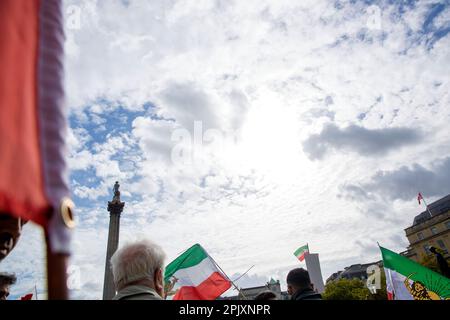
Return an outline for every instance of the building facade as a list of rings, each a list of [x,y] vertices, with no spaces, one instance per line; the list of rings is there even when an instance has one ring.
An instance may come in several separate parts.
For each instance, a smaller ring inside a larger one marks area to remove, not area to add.
[[[382,261],[378,261],[376,262],[364,264],[355,264],[348,267],[345,267],[344,270],[333,273],[326,281],[326,284],[335,281],[342,279],[357,279],[365,281],[368,279],[368,275],[367,271],[370,266],[377,265],[378,267],[382,267]]]
[[[239,293],[237,296],[222,297],[217,300],[254,300],[257,295],[265,291],[271,290],[277,297],[277,300],[289,300],[290,298],[287,292],[281,290],[281,286],[279,280],[276,281],[272,279],[263,286],[244,288],[240,288]]]
[[[428,210],[421,213],[414,218],[413,225],[405,229],[406,237],[408,238],[409,244],[408,250],[402,253],[405,256],[417,262],[418,262],[424,257],[432,254],[429,250],[430,247],[434,247],[440,249],[443,254],[447,259],[449,258],[450,240],[450,195],[447,196],[428,205]]]

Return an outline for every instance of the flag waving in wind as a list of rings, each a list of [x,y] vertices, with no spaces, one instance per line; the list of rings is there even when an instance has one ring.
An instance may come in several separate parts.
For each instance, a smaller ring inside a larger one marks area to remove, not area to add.
[[[303,261],[305,257],[305,255],[309,253],[309,249],[308,244],[305,245],[297,249],[294,253],[294,255],[300,260],[298,261]]]
[[[386,287],[389,300],[446,300],[450,299],[450,279],[443,276],[405,257],[395,253],[385,248],[380,247],[383,261],[384,269],[386,276]]]
[[[64,42],[63,3],[59,0],[34,1],[2,0],[0,4],[0,70],[0,136],[2,140],[0,147],[0,213],[35,222],[46,229],[52,252],[70,254],[70,239],[74,223],[72,213],[73,205],[69,198],[69,183],[66,159],[67,106],[64,101]]]
[[[419,191],[417,199],[420,206],[421,203],[421,200],[423,200],[423,197],[421,193]]]
[[[69,181],[69,174],[66,160],[67,156],[66,139],[68,124],[64,85],[64,4],[62,0],[0,0],[0,136],[2,140],[0,144],[0,214],[18,220],[29,220],[44,227],[47,246],[48,299],[68,299],[68,292],[66,279],[67,257],[71,251],[71,237],[75,223],[73,215],[74,203],[70,200]]]
[[[19,300],[38,300],[37,291],[37,289],[35,285],[33,288],[31,288],[22,294],[18,299]]]
[[[165,283],[169,286],[166,289],[168,296],[174,295],[172,300],[214,300],[231,287],[231,281],[220,271],[218,267],[200,244],[195,244],[179,256],[166,267],[165,276]]]

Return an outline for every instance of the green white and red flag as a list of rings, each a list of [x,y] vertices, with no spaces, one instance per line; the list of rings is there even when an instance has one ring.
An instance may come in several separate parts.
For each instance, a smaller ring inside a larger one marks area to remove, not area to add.
[[[195,244],[179,256],[166,267],[165,276],[165,281],[167,285],[166,289],[168,297],[174,300],[213,300],[217,298],[231,287],[231,282],[228,278],[218,267],[211,257],[207,253],[200,244]]]
[[[417,198],[419,205],[421,204],[421,200],[425,200],[424,199],[421,193],[419,191]]]
[[[306,245],[302,246],[295,251],[294,254],[300,261],[303,261],[305,257],[305,255],[309,253],[309,248],[307,243]]]
[[[443,276],[405,257],[380,246],[386,278],[386,287],[389,300],[443,300],[450,299],[450,279]]]

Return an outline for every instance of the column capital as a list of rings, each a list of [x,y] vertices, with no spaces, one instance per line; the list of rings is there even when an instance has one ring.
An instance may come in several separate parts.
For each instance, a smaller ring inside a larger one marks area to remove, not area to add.
[[[120,215],[122,213],[125,203],[126,202],[114,201],[108,201],[108,210],[112,216],[112,214],[116,214]]]

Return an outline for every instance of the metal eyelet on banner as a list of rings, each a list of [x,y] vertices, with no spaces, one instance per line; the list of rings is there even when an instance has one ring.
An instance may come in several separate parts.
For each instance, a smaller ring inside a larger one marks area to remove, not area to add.
[[[63,221],[66,226],[71,229],[75,227],[75,223],[73,214],[74,212],[75,205],[73,201],[69,198],[66,197],[62,199],[61,204],[60,210]]]

